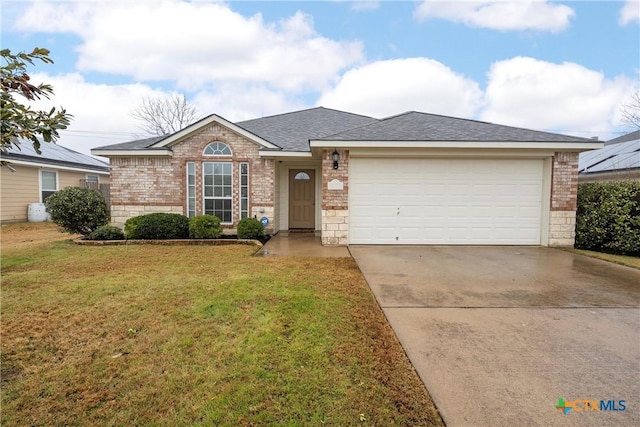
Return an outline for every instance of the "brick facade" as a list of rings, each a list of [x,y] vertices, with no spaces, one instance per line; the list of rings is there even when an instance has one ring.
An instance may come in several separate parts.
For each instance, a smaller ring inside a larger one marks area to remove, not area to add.
[[[321,232],[321,240],[323,245],[338,245],[343,246],[348,244],[348,220],[349,216],[348,209],[349,169],[349,162],[350,158],[348,150],[338,150],[339,156],[339,166],[337,170],[333,168],[332,150],[324,150],[322,157],[322,188],[321,219],[322,223]],[[331,181],[335,184],[342,183],[342,189],[329,188]]]
[[[234,229],[240,219],[240,196],[239,173],[241,163],[249,163],[249,216],[267,217],[272,225],[274,217],[275,172],[273,159],[264,159],[259,156],[259,146],[222,125],[213,124],[182,140],[172,147],[173,156],[135,157],[111,157],[111,175],[112,221],[121,226],[127,218],[143,213],[168,211],[186,214],[186,162],[194,162],[196,174],[196,214],[203,214],[203,162],[232,162],[233,224],[224,226]],[[206,156],[202,153],[208,144],[217,141],[227,144],[232,152],[232,156]]]
[[[549,246],[573,246],[575,242],[575,232],[577,201],[578,175],[578,153],[574,152],[556,152],[554,156],[552,166],[550,211],[549,220]]]

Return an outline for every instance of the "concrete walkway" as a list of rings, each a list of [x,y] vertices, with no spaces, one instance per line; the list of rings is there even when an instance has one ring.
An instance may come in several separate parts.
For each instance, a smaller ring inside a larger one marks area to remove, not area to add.
[[[351,257],[349,250],[345,247],[334,247],[322,246],[320,237],[311,232],[309,233],[294,233],[286,231],[280,231],[267,242],[256,254],[256,256],[283,256],[306,257]]]
[[[640,271],[556,249],[537,247],[437,247],[351,246],[350,250],[414,366],[430,393],[448,426],[639,426],[640,420]],[[585,412],[581,402],[566,414],[554,408],[560,398],[570,403],[583,400],[604,400],[610,410]]]

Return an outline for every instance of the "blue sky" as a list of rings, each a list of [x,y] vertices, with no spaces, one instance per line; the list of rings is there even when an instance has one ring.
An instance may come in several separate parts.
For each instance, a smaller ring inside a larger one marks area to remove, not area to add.
[[[145,97],[159,97],[184,92],[202,115],[215,113],[232,120],[242,120],[321,105],[376,117],[415,110],[577,135],[607,139],[629,130],[620,124],[620,109],[640,87],[640,1],[468,1],[362,2],[340,1],[308,2],[108,1],[2,2],[2,47],[16,51],[42,47],[50,48],[55,65],[36,65],[32,77],[54,84],[57,96],[48,104],[63,105],[76,118],[59,143],[85,153],[92,147],[125,141],[143,136],[130,112]]]

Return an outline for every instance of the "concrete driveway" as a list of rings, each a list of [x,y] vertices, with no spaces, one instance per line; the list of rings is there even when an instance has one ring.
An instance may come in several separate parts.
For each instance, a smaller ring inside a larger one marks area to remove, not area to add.
[[[443,247],[351,246],[350,250],[409,357],[432,396],[448,426],[479,426],[578,425],[609,426],[640,425],[640,271],[556,249],[537,247]],[[605,401],[605,410],[581,411],[585,404],[579,400]],[[566,414],[555,408],[560,398],[577,406]]]

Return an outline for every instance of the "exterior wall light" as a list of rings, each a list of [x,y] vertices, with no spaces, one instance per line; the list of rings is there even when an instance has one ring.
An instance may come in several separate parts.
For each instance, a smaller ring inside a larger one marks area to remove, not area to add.
[[[339,154],[335,148],[332,154],[333,164],[333,169],[336,170],[338,169],[339,165]]]

